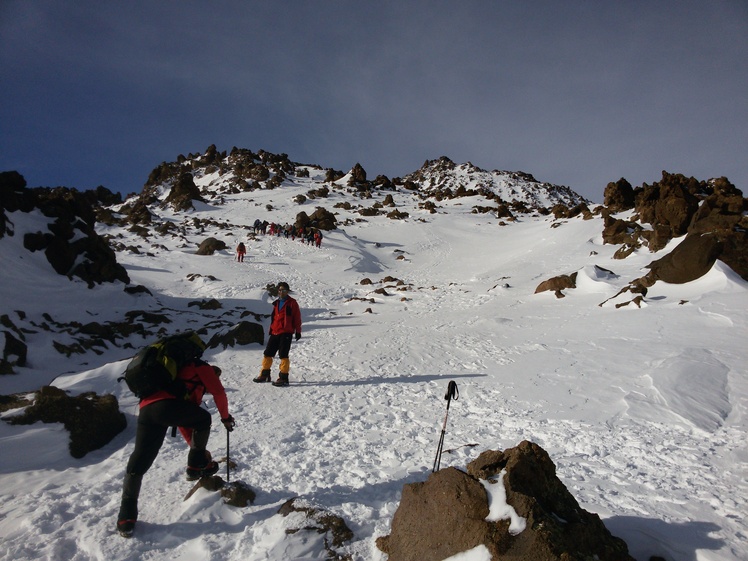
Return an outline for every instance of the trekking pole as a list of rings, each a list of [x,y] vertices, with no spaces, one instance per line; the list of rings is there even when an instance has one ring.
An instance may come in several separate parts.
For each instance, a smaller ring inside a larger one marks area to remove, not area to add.
[[[459,392],[456,383],[453,381],[449,381],[447,392],[445,395],[445,400],[447,400],[447,406],[440,438],[432,472],[433,473],[439,470],[445,434],[448,414],[451,400],[453,399],[457,400],[459,396]]]
[[[226,455],[226,466],[227,484],[230,480],[230,455],[229,457],[230,449],[229,445],[230,443],[230,431],[226,429],[226,448],[227,446]]]

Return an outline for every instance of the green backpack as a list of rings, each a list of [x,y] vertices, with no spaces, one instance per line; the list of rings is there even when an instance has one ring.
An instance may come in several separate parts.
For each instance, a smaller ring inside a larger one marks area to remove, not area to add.
[[[186,385],[177,377],[180,369],[200,358],[206,346],[195,332],[190,331],[163,338],[143,348],[132,358],[123,375],[118,381],[124,380],[130,390],[135,396],[142,399],[162,390],[178,397],[186,396],[187,392]]]

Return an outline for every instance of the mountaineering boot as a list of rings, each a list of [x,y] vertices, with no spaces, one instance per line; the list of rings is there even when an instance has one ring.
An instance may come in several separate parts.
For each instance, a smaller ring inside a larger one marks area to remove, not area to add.
[[[132,537],[138,514],[138,499],[142,481],[142,474],[127,473],[125,477],[123,485],[122,498],[117,523],[117,530],[120,535],[124,537]]]
[[[259,383],[265,383],[271,381],[270,370],[272,366],[273,362],[273,357],[263,356],[260,375],[252,381]]]
[[[135,524],[135,520],[128,519],[126,520],[117,520],[117,531],[122,537],[129,538],[133,536]]]
[[[202,478],[213,475],[219,471],[220,467],[216,461],[210,461],[205,467],[201,468],[188,467],[186,470],[186,477],[188,481],[195,481]]]
[[[203,477],[215,474],[219,469],[218,463],[212,460],[210,452],[203,449],[191,449],[188,456],[188,466],[186,469],[186,477],[188,481],[192,481],[197,480]]]
[[[259,383],[266,383],[271,381],[271,377],[270,370],[268,369],[266,370],[262,370],[259,376],[253,379],[254,382]]]
[[[279,377],[276,381],[272,382],[272,385],[278,387],[284,387],[289,386],[289,375],[286,373],[279,373]]]

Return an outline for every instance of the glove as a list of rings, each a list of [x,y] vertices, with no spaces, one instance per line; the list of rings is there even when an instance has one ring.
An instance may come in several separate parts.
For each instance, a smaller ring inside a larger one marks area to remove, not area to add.
[[[300,332],[296,332],[295,336],[295,340],[297,341],[301,338],[301,334]]]
[[[217,377],[220,377],[222,373],[222,371],[219,367],[215,366],[212,366]]]
[[[235,422],[234,418],[230,415],[226,418],[220,420],[227,431],[228,432],[232,432],[235,426]]]

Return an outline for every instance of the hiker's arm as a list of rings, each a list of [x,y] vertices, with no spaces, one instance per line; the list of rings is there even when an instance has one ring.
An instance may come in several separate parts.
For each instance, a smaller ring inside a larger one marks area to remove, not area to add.
[[[224,387],[210,364],[205,364],[196,367],[196,371],[206,389],[206,391],[212,395],[217,408],[222,418],[229,418],[228,402]]]

